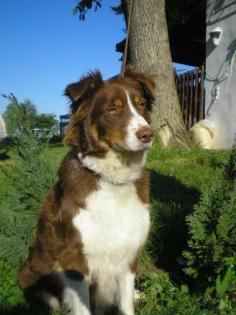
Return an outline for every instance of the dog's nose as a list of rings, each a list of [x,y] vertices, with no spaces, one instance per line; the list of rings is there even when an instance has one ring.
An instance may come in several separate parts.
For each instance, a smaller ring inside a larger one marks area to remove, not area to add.
[[[136,133],[137,138],[142,142],[144,143],[148,143],[152,140],[153,134],[152,128],[148,126],[144,126],[140,128],[139,128],[137,132]]]

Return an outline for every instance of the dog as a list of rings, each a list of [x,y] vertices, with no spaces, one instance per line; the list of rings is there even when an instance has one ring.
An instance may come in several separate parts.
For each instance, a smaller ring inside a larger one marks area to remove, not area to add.
[[[71,102],[71,115],[64,142],[72,148],[62,162],[58,172],[59,180],[48,193],[39,216],[35,241],[29,251],[29,255],[19,271],[18,280],[26,299],[32,303],[41,301],[52,307],[65,309],[70,315],[101,315],[105,314],[134,315],[133,303],[135,274],[139,255],[149,232],[149,176],[144,167],[148,150],[152,145],[153,132],[150,126],[150,117],[155,96],[155,81],[152,76],[128,67],[124,76],[104,81],[99,71],[91,72],[78,82],[68,85],[65,91]]]

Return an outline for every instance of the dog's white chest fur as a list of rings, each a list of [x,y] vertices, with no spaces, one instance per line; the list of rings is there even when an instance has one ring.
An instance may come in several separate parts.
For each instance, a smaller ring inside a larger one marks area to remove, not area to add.
[[[149,215],[148,206],[141,201],[137,194],[135,185],[131,183],[119,186],[100,180],[99,189],[91,194],[86,201],[86,208],[80,210],[80,213],[74,217],[73,221],[74,225],[78,230],[82,239],[84,255],[87,259],[91,273],[96,275],[105,272],[118,274],[128,268],[135,258],[140,248],[144,243],[148,233],[149,227]]]

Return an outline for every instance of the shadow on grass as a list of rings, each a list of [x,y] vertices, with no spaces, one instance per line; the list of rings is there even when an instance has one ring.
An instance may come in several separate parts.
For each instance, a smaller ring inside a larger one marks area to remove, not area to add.
[[[53,143],[49,142],[49,147],[52,148],[63,148],[66,146],[61,142]]]
[[[4,161],[9,159],[9,157],[7,153],[8,152],[0,152],[0,161]]]
[[[24,304],[20,305],[18,305],[11,308],[10,307],[6,309],[0,307],[0,314],[3,315],[50,315],[52,314],[48,308],[41,306],[31,306]]]
[[[155,262],[158,268],[161,268],[170,273],[173,280],[182,282],[188,280],[182,270],[181,257],[183,250],[186,249],[188,236],[186,221],[186,216],[193,212],[193,207],[199,200],[200,196],[200,192],[194,188],[187,187],[180,182],[174,177],[161,174],[151,170],[151,199],[153,207],[152,214],[152,224],[151,235],[149,244],[149,248],[154,256]]]
[[[0,314],[3,315],[51,315],[55,314],[60,315],[67,314],[64,312],[57,311],[56,313],[55,313],[49,310],[48,308],[39,306],[40,307],[32,307],[25,305],[20,305],[12,308],[6,309],[2,309],[0,306]],[[114,307],[106,311],[105,311],[104,315],[119,315],[125,315],[124,313],[120,311],[119,313],[118,308]]]
[[[9,159],[9,157],[8,150],[6,148],[2,148],[0,143],[0,161],[4,161],[8,159]]]

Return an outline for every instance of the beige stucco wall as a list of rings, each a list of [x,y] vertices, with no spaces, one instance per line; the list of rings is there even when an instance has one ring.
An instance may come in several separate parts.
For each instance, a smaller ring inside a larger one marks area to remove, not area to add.
[[[206,118],[214,122],[216,129],[216,133],[213,140],[213,148],[226,148],[232,145],[234,136],[236,133],[236,58],[234,59],[236,48],[236,1],[232,0],[207,0],[206,28],[206,91],[205,106]],[[209,34],[215,27],[220,27],[223,31],[220,42],[218,46],[214,46],[211,38]],[[217,88],[219,92],[217,99]],[[230,61],[232,65],[230,68]]]

